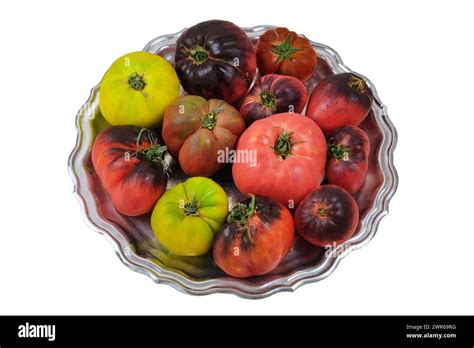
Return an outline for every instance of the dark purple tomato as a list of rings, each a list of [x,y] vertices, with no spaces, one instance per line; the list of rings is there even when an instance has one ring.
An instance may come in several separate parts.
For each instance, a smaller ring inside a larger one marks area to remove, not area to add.
[[[244,31],[231,22],[219,20],[212,20],[197,24],[185,31],[180,37],[177,42],[175,54],[175,68],[183,88],[190,94],[199,95],[207,99],[215,98],[224,100],[231,104],[235,103],[243,96],[250,86],[256,74],[256,52],[254,47]]]
[[[255,84],[243,101],[240,111],[245,120],[248,125],[257,120],[263,118],[279,113],[283,113],[287,112],[294,113],[301,113],[307,101],[307,90],[303,83],[295,77],[273,74],[268,74],[257,80]]]
[[[368,114],[371,108],[373,97],[372,93],[370,89],[362,78],[352,73],[343,73],[330,76],[318,83],[311,94],[308,104],[306,115],[315,121],[325,133],[342,126],[358,126],[365,118]]]
[[[355,200],[348,192],[339,186],[333,185],[324,185],[310,192],[302,201],[298,207],[295,214],[295,223],[297,231],[301,237],[310,243],[317,246],[322,247],[337,245],[342,243],[349,239],[357,229],[359,218],[359,211]]]
[[[361,128],[350,126],[345,126],[336,129],[329,134],[327,138],[328,150],[328,159],[326,169],[326,176],[330,184],[338,185],[342,187],[352,194],[358,191],[364,183],[368,169],[368,157],[370,149],[370,143],[367,135]]]

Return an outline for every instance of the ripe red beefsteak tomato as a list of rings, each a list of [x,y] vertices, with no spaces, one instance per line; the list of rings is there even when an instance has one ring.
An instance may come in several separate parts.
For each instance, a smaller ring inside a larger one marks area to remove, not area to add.
[[[165,112],[162,133],[163,139],[173,157],[177,158],[183,171],[190,176],[202,176],[209,177],[224,166],[227,161],[224,154],[234,149],[238,138],[245,128],[245,122],[239,111],[223,100],[213,99],[206,101],[203,97],[187,95],[180,98],[169,105]]]
[[[363,130],[357,127],[349,126],[345,126],[332,131],[328,136],[328,158],[326,170],[326,175],[329,183],[341,186],[352,194],[358,191],[362,186],[366,177],[368,169],[368,159],[370,148],[369,138]]]
[[[282,205],[270,198],[253,195],[243,202],[235,205],[232,209],[227,219],[228,223],[217,233],[214,241],[213,252],[215,262],[226,273],[234,277],[243,278],[265,274],[274,270],[285,257],[293,244],[294,236],[294,223],[290,212]]]
[[[306,88],[302,82],[294,77],[274,74],[268,74],[257,80],[255,84],[243,101],[240,111],[247,124],[250,124],[256,120],[270,116],[278,113],[291,112],[300,113],[303,109],[307,100],[307,92]]]
[[[259,39],[256,46],[257,50],[257,63],[260,74],[264,75],[273,73],[292,76],[302,81],[308,79],[313,73],[317,65],[317,57],[316,53],[308,39],[284,28],[283,27],[267,30]]]
[[[349,239],[357,229],[359,218],[359,212],[358,207],[354,199],[349,193],[339,186],[335,185],[324,185],[309,193],[302,201],[298,207],[295,214],[295,223],[297,231],[302,238],[314,245],[321,247],[326,247],[340,244]]]
[[[147,129],[134,126],[113,126],[101,132],[96,138],[92,148],[92,160],[94,168],[106,191],[110,197],[114,206],[120,213],[130,216],[136,216],[144,214],[152,210],[156,202],[166,190],[168,166],[164,159],[166,147],[159,144],[158,138],[155,132]]]
[[[190,94],[203,96],[207,99],[213,98],[222,99],[232,104],[238,101],[245,93],[252,83],[256,73],[256,53],[254,47],[244,31],[231,22],[219,20],[211,20],[195,25],[184,32],[177,41],[175,55],[175,68],[183,88]]]
[[[373,98],[373,93],[362,78],[352,73],[343,73],[330,76],[319,82],[313,90],[309,99],[306,115],[315,121],[325,133],[343,126],[358,126],[365,118],[371,109]]]
[[[236,148],[237,154],[232,170],[234,183],[243,195],[254,194],[270,197],[291,209],[295,208],[306,194],[320,185],[322,180],[326,161],[326,141],[320,128],[310,119],[299,114],[283,113],[256,121],[241,135]]]

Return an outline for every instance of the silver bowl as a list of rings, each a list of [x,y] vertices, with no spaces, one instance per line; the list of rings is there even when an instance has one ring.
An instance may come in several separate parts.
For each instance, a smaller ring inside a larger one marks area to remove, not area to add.
[[[90,160],[90,149],[97,133],[109,126],[100,113],[99,104],[99,84],[92,89],[89,99],[81,108],[76,118],[77,136],[76,144],[69,158],[69,168],[74,184],[74,193],[79,200],[86,221],[92,229],[104,235],[111,243],[122,262],[133,270],[147,275],[157,283],[164,283],[186,293],[197,295],[216,293],[232,293],[245,298],[263,298],[281,291],[293,291],[303,284],[319,281],[330,275],[342,259],[352,251],[366,245],[375,234],[382,218],[388,214],[388,203],[396,190],[398,182],[397,173],[393,164],[393,154],[397,140],[396,130],[388,116],[387,109],[378,96],[374,86],[365,76],[355,73],[364,78],[374,95],[372,110],[361,126],[368,133],[371,145],[369,172],[364,185],[355,197],[360,209],[360,221],[357,231],[349,241],[332,249],[325,249],[314,247],[297,237],[293,248],[277,269],[267,275],[246,279],[238,279],[227,276],[216,266],[210,254],[198,257],[183,257],[170,254],[156,239],[150,228],[149,214],[138,217],[126,217],[115,210],[96,175]],[[321,44],[311,42],[318,55],[318,66],[312,78],[305,82],[309,93],[322,78],[335,73],[352,72],[333,49]],[[184,30],[177,33],[158,37],[147,44],[143,50],[160,55],[172,63],[176,41]],[[230,198],[229,206],[242,198],[232,182],[231,174],[228,167],[212,178],[223,186]],[[173,167],[173,174],[168,183],[168,188],[187,178],[169,155],[168,160]],[[244,29],[254,43],[262,33],[274,26],[259,26]]]

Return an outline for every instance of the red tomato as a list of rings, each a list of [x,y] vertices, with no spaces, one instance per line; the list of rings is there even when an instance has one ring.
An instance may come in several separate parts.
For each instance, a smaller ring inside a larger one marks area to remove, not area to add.
[[[209,177],[224,166],[227,161],[219,159],[223,152],[234,149],[238,136],[245,130],[245,123],[239,111],[223,100],[213,99],[206,101],[203,97],[186,95],[176,100],[165,111],[162,133],[163,138],[171,154],[178,159],[183,171],[190,176],[202,176]]]
[[[341,186],[352,194],[358,191],[364,183],[368,169],[368,157],[370,149],[370,144],[367,134],[361,129],[357,127],[345,126],[332,131],[328,136],[328,160],[326,170],[326,175],[329,183]]]
[[[303,83],[299,80],[293,77],[274,74],[269,74],[257,80],[255,84],[243,101],[240,111],[247,124],[250,124],[256,120],[270,116],[277,113],[290,112],[300,113],[303,109],[307,100],[307,90]]]
[[[357,229],[359,218],[359,212],[358,207],[353,197],[341,187],[334,185],[324,185],[314,190],[306,196],[298,207],[295,214],[295,223],[297,231],[302,238],[314,245],[321,247],[331,246],[340,244],[349,239]]]
[[[304,196],[313,189],[319,186],[323,178],[323,174],[326,161],[326,141],[320,128],[310,119],[299,114],[282,113],[254,122],[241,136],[237,145],[237,157],[232,169],[234,182],[240,192],[246,195],[251,193],[273,198],[278,202],[290,208],[296,207]]]
[[[144,214],[152,210],[156,202],[166,189],[168,167],[164,159],[166,147],[159,144],[156,133],[150,130],[133,126],[112,126],[99,134],[95,140],[92,149],[92,160],[94,168],[106,191],[109,195],[115,208],[124,215],[135,216]]]
[[[317,56],[309,40],[302,36],[298,36],[295,32],[290,31],[286,28],[275,28],[267,31],[260,37],[256,45],[257,51],[257,66],[260,74],[264,75],[274,73],[292,76],[297,78],[302,81],[308,79],[313,73],[317,64]]]
[[[343,126],[358,126],[365,118],[371,109],[373,97],[372,93],[363,79],[352,73],[343,73],[330,76],[318,83],[311,94],[308,104],[306,115],[315,121],[325,133]]]
[[[234,277],[243,278],[265,274],[274,270],[285,257],[293,244],[294,236],[294,223],[290,212],[282,205],[269,198],[253,195],[242,203],[239,203],[233,207],[227,219],[228,223],[217,233],[214,241],[213,252],[215,262],[226,273]]]

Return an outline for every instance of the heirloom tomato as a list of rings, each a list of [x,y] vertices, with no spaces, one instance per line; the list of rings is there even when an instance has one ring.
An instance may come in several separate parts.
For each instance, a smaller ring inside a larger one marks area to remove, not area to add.
[[[162,132],[163,139],[170,153],[179,160],[180,165],[184,172],[190,176],[211,176],[225,165],[226,161],[223,155],[225,151],[234,149],[237,139],[246,127],[240,112],[223,100],[213,99],[206,101],[203,97],[186,95],[180,98],[171,104],[166,110],[164,120]]]
[[[185,182],[180,183],[166,191],[156,205],[151,216],[151,227],[158,240],[172,253],[185,256],[197,256],[207,253],[212,246],[214,235],[225,222],[228,211],[228,200],[225,191],[211,179],[200,177],[188,178]]]
[[[358,126],[365,118],[371,109],[373,97],[372,93],[363,79],[355,74],[349,73],[343,73],[330,76],[318,83],[311,94],[308,104],[306,115],[315,121],[325,133],[343,126]]]
[[[328,158],[326,170],[326,175],[329,183],[341,186],[352,194],[358,191],[362,186],[366,177],[368,169],[368,157],[370,149],[370,143],[367,135],[361,128],[350,126],[345,126],[334,130],[328,136]]]
[[[213,98],[222,99],[232,104],[238,101],[248,89],[256,74],[256,55],[254,47],[244,31],[231,22],[219,20],[212,20],[197,24],[185,31],[179,38],[176,45],[175,58],[175,68],[184,89],[190,94],[202,96],[207,99]]]
[[[157,136],[153,131],[133,126],[113,126],[99,133],[92,147],[92,161],[94,168],[106,191],[110,197],[115,208],[124,215],[137,216],[151,211],[156,202],[166,189],[168,166],[164,159],[166,147],[159,144]]]
[[[240,109],[240,111],[247,124],[250,124],[256,120],[270,116],[278,113],[291,112],[300,113],[303,109],[306,103],[307,97],[307,90],[303,83],[299,80],[293,77],[274,74],[270,74],[264,76],[257,80],[255,84],[244,99]]]
[[[125,55],[116,60],[104,75],[100,85],[99,103],[101,112],[105,119],[112,125],[133,125],[143,127],[155,127],[161,124],[165,108],[180,95],[180,84],[176,73],[170,63],[160,56],[146,52],[134,52]]]
[[[335,185],[324,185],[310,192],[302,201],[298,207],[295,214],[295,223],[298,234],[311,244],[321,247],[326,247],[340,244],[349,239],[357,229],[359,218],[359,212],[358,207],[354,199],[349,193],[339,186]]]
[[[294,236],[294,223],[291,215],[287,208],[270,198],[252,195],[247,200],[234,206],[227,218],[227,223],[216,235],[213,248],[214,261],[223,271],[232,276],[240,278],[262,275],[273,271],[285,257],[293,244]]]
[[[313,189],[319,186],[323,178],[326,156],[326,141],[320,128],[310,119],[299,114],[283,113],[256,121],[248,128],[244,132],[239,139],[236,150],[238,158],[233,165],[232,170],[234,182],[239,191],[244,195],[253,194],[269,197],[290,208],[295,208],[303,197]],[[255,160],[248,161],[249,157]]]
[[[283,27],[267,30],[259,39],[256,46],[257,50],[257,63],[260,74],[264,75],[273,73],[292,76],[302,81],[308,79],[313,73],[317,64],[317,57],[316,53],[308,39],[284,28]]]

